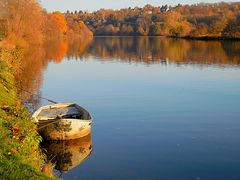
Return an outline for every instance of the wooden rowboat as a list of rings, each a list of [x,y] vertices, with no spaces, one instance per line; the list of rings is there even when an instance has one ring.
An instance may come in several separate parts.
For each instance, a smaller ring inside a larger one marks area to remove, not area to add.
[[[39,132],[42,136],[44,138],[50,140],[67,140],[80,138],[88,135],[91,131],[92,120],[90,115],[89,112],[80,106],[76,104],[70,103],[56,103],[58,104],[44,106],[40,108],[32,115],[33,121],[37,123],[38,125]]]

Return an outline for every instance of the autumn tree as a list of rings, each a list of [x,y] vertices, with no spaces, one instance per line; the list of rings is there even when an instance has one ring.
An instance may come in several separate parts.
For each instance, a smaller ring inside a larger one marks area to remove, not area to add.
[[[35,0],[8,0],[7,6],[8,14],[7,20],[8,22],[8,40],[12,42],[21,46],[28,43],[33,44],[42,44],[43,42],[44,36],[42,32],[43,28],[43,11],[39,5]]]
[[[98,27],[96,30],[96,34],[112,35],[114,35],[118,33],[119,32],[119,28],[117,27],[115,27],[111,24],[107,24],[109,25]]]
[[[161,25],[158,21],[157,23],[154,23],[150,28],[150,34],[155,36],[160,35],[162,35],[162,30]]]
[[[124,35],[132,35],[134,32],[134,30],[132,26],[127,24],[123,24],[120,29],[120,33]]]
[[[51,16],[52,20],[56,23],[61,33],[62,32],[64,34],[66,34],[68,29],[67,23],[65,18],[64,15],[59,12],[55,12],[51,14]]]
[[[74,17],[68,16],[66,18],[68,29],[67,35],[72,37],[70,38],[73,38],[73,36],[85,36],[83,37],[89,36],[91,37],[93,35],[91,31],[88,28],[83,21],[77,21]]]
[[[187,20],[183,18],[181,14],[175,11],[171,11],[166,14],[165,21],[163,27],[163,31],[165,35],[176,36],[185,36],[189,35],[189,34],[192,30],[192,26]]]
[[[7,32],[7,0],[4,0],[0,1],[0,41],[6,36]]]
[[[237,16],[236,17],[236,18],[229,20],[228,23],[224,29],[222,33],[224,34],[222,35],[233,38],[236,37],[240,37],[240,15],[239,15]]]

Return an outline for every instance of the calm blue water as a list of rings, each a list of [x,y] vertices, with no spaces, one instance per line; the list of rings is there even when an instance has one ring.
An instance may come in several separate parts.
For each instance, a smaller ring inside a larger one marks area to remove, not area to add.
[[[240,179],[240,67],[230,64],[209,63],[205,64],[197,63],[178,64],[168,58],[166,63],[148,63],[129,61],[129,57],[122,57],[113,55],[108,56],[107,60],[95,53],[90,55],[77,58],[65,58],[60,64],[49,63],[44,75],[44,81],[41,88],[42,96],[62,102],[74,102],[84,107],[90,111],[94,119],[92,131],[92,140],[93,152],[83,163],[71,170],[61,175],[62,179],[205,179]]]

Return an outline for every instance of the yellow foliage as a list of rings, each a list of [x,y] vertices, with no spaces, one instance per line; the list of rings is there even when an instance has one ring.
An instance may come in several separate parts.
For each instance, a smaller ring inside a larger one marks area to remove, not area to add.
[[[11,33],[7,36],[6,41],[7,42],[9,43],[7,44],[13,44],[15,47],[26,48],[29,46],[27,42],[22,37],[15,35],[17,34]]]
[[[61,32],[65,34],[67,32],[68,28],[66,20],[64,16],[64,15],[59,12],[55,12],[51,14],[52,19],[54,20],[58,27],[60,31]]]

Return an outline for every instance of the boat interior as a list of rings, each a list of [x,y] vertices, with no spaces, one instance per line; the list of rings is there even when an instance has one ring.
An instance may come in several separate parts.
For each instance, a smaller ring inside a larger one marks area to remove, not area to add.
[[[42,109],[37,116],[37,118],[39,121],[61,119],[77,119],[86,120],[90,120],[91,118],[90,114],[84,109],[81,107],[75,104],[70,104],[72,105],[62,106],[56,106],[58,105],[51,106],[47,106]]]

